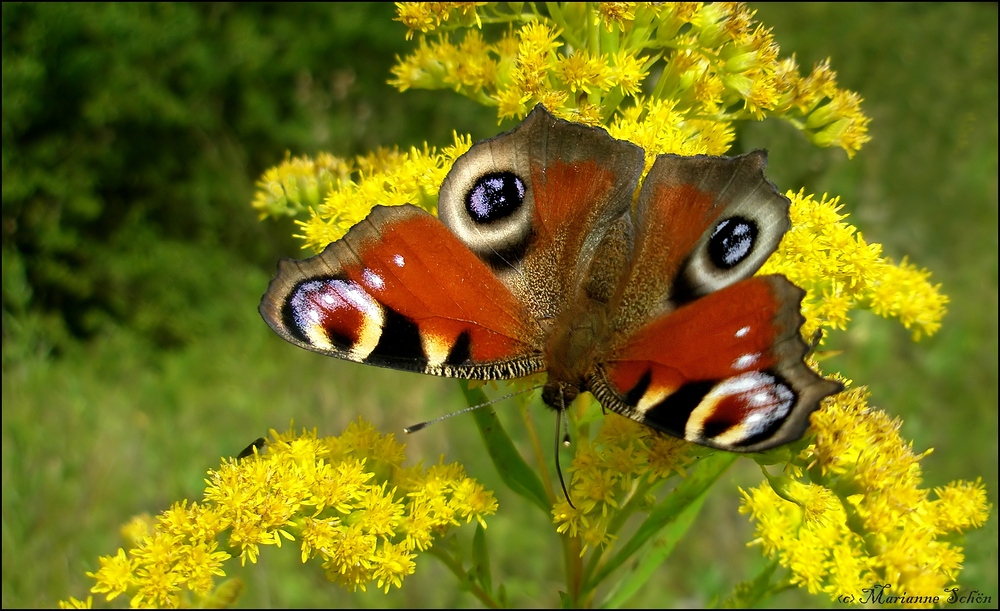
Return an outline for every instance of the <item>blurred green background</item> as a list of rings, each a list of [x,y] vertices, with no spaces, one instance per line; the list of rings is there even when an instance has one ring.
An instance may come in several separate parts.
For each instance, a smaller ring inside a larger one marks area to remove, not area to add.
[[[306,426],[334,435],[360,414],[388,432],[464,405],[455,382],[343,363],[293,348],[267,329],[255,309],[280,256],[301,256],[291,223],[259,223],[249,206],[255,178],[290,153],[353,155],[383,145],[449,144],[452,130],[482,138],[499,132],[493,113],[449,92],[395,92],[386,83],[394,57],[412,48],[390,5],[105,5],[3,4],[3,163],[2,606],[40,607],[72,595],[84,597],[92,582],[83,575],[122,544],[117,528],[135,513],[160,511],[177,499],[199,497],[205,472],[273,427]],[[840,151],[816,150],[779,121],[748,125],[740,132],[737,149],[770,148],[769,176],[781,187],[839,194],[855,225],[890,256],[929,268],[952,302],[941,332],[916,344],[899,324],[859,312],[847,332],[832,335],[830,346],[845,352],[826,365],[871,388],[873,404],[904,419],[903,432],[917,450],[936,449],[922,462],[927,487],[982,477],[997,504],[997,12],[996,3],[919,5],[754,5],[786,54],[794,53],[805,68],[829,56],[843,86],[863,95],[874,138],[853,161]],[[490,524],[495,582],[504,581],[516,606],[555,606],[563,573],[557,540],[546,518],[503,488],[467,418],[455,418],[406,439],[411,459],[459,461],[496,492],[502,507]],[[754,486],[761,476],[749,461],[742,461],[719,482],[692,532],[633,603],[643,606],[701,606],[727,594],[763,564],[745,517],[737,514],[737,485]],[[348,595],[326,582],[318,566],[300,566],[295,546],[284,546],[241,574],[249,584],[240,606],[468,606],[476,603],[433,558],[423,556],[402,591]],[[961,584],[997,598],[997,519],[994,513],[985,527],[969,533]],[[829,600],[793,590],[770,602],[784,606],[830,606]],[[543,436],[554,423],[538,407]]]

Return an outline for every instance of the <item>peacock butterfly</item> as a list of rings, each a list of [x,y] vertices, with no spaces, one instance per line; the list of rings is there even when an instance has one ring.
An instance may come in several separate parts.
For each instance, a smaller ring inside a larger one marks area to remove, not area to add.
[[[513,131],[479,142],[457,160],[440,188],[437,218],[414,206],[375,207],[367,217],[317,256],[302,261],[283,260],[260,305],[261,315],[276,333],[297,346],[347,360],[434,375],[481,380],[506,379],[547,371],[543,402],[562,412],[582,390],[591,392],[604,407],[653,428],[706,446],[740,452],[760,451],[800,438],[820,400],[842,387],[817,375],[802,361],[809,348],[800,335],[802,290],[780,275],[753,277],[789,228],[788,202],[765,177],[766,153],[760,150],[736,157],[659,155],[639,188],[644,162],[643,149],[612,137],[603,129],[563,121],[539,106]]]

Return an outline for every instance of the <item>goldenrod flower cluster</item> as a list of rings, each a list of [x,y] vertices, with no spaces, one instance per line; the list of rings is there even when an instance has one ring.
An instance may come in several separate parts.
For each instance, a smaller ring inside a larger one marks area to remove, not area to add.
[[[318,252],[328,244],[340,238],[353,226],[365,218],[375,205],[414,204],[436,214],[436,196],[441,184],[455,160],[471,147],[471,137],[455,135],[454,144],[440,150],[427,146],[422,149],[412,148],[407,152],[391,149],[380,149],[370,154],[347,160],[321,153],[315,160],[304,157],[288,159],[280,165],[267,171],[258,182],[258,190],[252,206],[264,217],[302,216],[306,210],[309,216],[306,220],[296,220],[303,233],[296,236],[304,240],[304,246]]]
[[[439,536],[463,522],[477,521],[485,527],[484,517],[496,512],[497,505],[492,493],[466,476],[460,464],[439,464],[428,468],[404,466],[404,446],[360,419],[337,437],[318,438],[316,432],[273,434],[265,454],[225,462],[218,470],[210,471],[203,502],[178,502],[150,523],[139,519],[126,526],[127,537],[135,542],[134,548],[101,558],[99,570],[87,574],[97,580],[91,591],[111,599],[129,594],[131,607],[176,607],[218,599],[217,577],[225,576],[224,565],[233,555],[255,564],[263,546],[298,541],[303,563],[318,557],[329,579],[353,591],[373,583],[387,591],[414,571],[416,552],[427,550]],[[83,604],[73,599],[67,605]]]
[[[499,119],[523,117],[539,103],[558,116],[592,125],[607,124],[616,111],[635,107],[635,115],[643,114],[651,103],[666,102],[687,121],[727,124],[749,118],[779,117],[791,123],[818,146],[839,146],[852,156],[867,139],[868,118],[861,112],[859,95],[839,88],[827,61],[816,66],[808,76],[801,76],[794,58],[781,59],[770,31],[752,20],[754,12],[736,3],[545,3],[398,3],[399,19],[413,32],[420,32],[418,49],[394,66],[392,84],[399,88],[451,89],[498,110]]]
[[[286,156],[286,160],[281,165],[267,170],[257,183],[258,190],[251,205],[259,211],[261,219],[268,217],[294,216],[318,205],[335,189],[348,180],[353,167],[346,161],[327,153],[319,153],[315,158]]]
[[[753,12],[738,3],[399,3],[397,16],[417,39],[416,51],[398,61],[391,83],[400,88],[450,89],[496,109],[500,119],[523,117],[538,103],[562,118],[605,127],[613,137],[634,142],[646,151],[647,170],[660,153],[725,155],[733,141],[735,121],[774,117],[791,123],[817,146],[838,146],[852,156],[869,138],[858,95],[837,87],[836,76],[825,61],[802,77],[793,57],[782,59],[768,29],[752,21]],[[988,513],[982,484],[957,482],[931,493],[920,487],[919,459],[898,435],[898,424],[867,405],[863,390],[855,389],[829,399],[813,419],[815,442],[788,463],[787,472],[745,493],[743,509],[757,522],[757,544],[789,570],[792,582],[815,592],[856,595],[876,581],[893,584],[895,593],[938,593],[957,578],[962,550],[944,537],[980,525]],[[805,290],[803,334],[846,326],[851,308],[867,308],[880,315],[898,318],[916,339],[937,332],[948,300],[929,279],[929,273],[905,261],[895,265],[845,221],[837,199],[790,191],[792,228],[760,273],[780,273]],[[551,512],[558,531],[570,537],[576,587],[591,593],[604,574],[600,567],[614,547],[628,517],[655,507],[654,487],[693,461],[692,447],[610,413],[595,437],[576,438],[576,456],[567,471],[570,500],[556,501]],[[306,247],[319,251],[365,217],[374,205],[415,204],[434,212],[437,190],[456,158],[469,149],[472,140],[458,134],[446,149],[384,150],[348,161],[330,158],[290,159],[264,176],[254,206],[265,216],[296,216]],[[325,524],[299,522],[304,552],[316,553]],[[624,565],[633,541],[610,564]],[[585,570],[580,561],[588,551],[594,552]],[[343,566],[332,571],[353,578]],[[408,549],[422,549],[415,539]]]
[[[906,606],[933,606],[933,597],[947,598],[945,587],[955,584],[963,560],[962,549],[951,540],[954,534],[983,525],[990,511],[982,482],[953,482],[932,492],[922,487],[919,460],[930,451],[917,455],[899,434],[900,422],[867,405],[867,391],[861,386],[833,396],[811,417],[815,440],[787,465],[787,475],[771,476],[759,487],[743,492],[742,510],[756,522],[756,539],[749,544],[761,546],[765,554],[790,570],[792,582],[814,593],[826,593],[836,600],[839,596],[857,596],[875,584],[887,584]]]
[[[566,471],[570,476],[569,491],[572,502],[564,498],[553,505],[552,514],[558,532],[579,538],[582,543],[581,556],[591,549],[605,548],[613,542],[627,518],[637,511],[647,510],[656,502],[652,494],[655,485],[675,474],[683,475],[685,466],[694,459],[689,453],[694,446],[677,438],[661,434],[628,418],[610,412],[604,419],[600,430],[593,439],[581,439],[576,448],[572,464]]]
[[[523,117],[538,103],[566,119],[607,127],[612,136],[636,143],[647,151],[646,170],[660,153],[723,155],[734,141],[734,121],[771,116],[789,121],[819,146],[841,146],[852,156],[867,139],[868,118],[860,111],[860,97],[837,87],[836,76],[825,62],[802,78],[793,59],[780,60],[770,31],[752,22],[753,13],[741,5],[606,3],[547,3],[545,15],[535,12],[538,5],[501,3],[399,3],[398,17],[412,32],[420,32],[417,51],[398,62],[391,82],[399,88],[449,88],[498,109],[499,118]],[[428,145],[405,152],[386,148],[350,161],[322,153],[315,158],[292,158],[263,174],[253,205],[262,217],[296,217],[305,247],[317,252],[346,233],[376,205],[416,204],[434,213],[438,188],[456,158],[471,147],[470,137],[456,135],[454,143],[440,151]],[[490,43],[484,37],[484,29],[501,28]],[[658,75],[655,83],[645,83],[650,74]]]
[[[939,329],[948,299],[929,279],[930,273],[904,261],[899,266],[881,256],[881,245],[867,243],[856,228],[842,221],[848,216],[840,214],[839,197],[828,199],[825,195],[818,200],[803,191],[796,193],[791,191],[786,194],[791,200],[790,216],[791,228],[785,235],[778,249],[768,260],[759,273],[764,274],[781,273],[807,292],[801,308],[806,320],[802,333],[809,338],[817,329],[846,329],[850,310],[857,307],[867,308],[881,316],[899,318],[917,341],[923,334],[931,335]]]

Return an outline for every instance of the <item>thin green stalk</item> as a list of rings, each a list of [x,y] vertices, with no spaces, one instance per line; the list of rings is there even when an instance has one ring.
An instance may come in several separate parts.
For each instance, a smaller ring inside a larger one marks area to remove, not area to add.
[[[466,587],[475,596],[486,606],[490,608],[501,608],[499,602],[494,599],[490,593],[485,591],[475,580],[472,575],[462,567],[462,563],[440,547],[435,546],[426,551],[437,558],[455,575],[462,587]]]
[[[715,452],[701,459],[696,467],[688,475],[649,515],[629,541],[622,545],[612,559],[590,576],[585,587],[589,589],[595,588],[611,573],[624,564],[646,544],[648,540],[673,521],[689,505],[703,495],[736,459],[738,455],[727,452]]]

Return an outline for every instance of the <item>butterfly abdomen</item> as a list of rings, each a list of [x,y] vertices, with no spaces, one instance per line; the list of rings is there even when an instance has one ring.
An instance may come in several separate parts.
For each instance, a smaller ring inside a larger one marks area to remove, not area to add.
[[[580,391],[586,390],[586,380],[593,372],[600,358],[599,350],[606,345],[610,329],[607,304],[592,299],[582,298],[559,314],[546,341],[544,352],[548,381],[542,397],[548,405],[557,409],[564,409]]]

